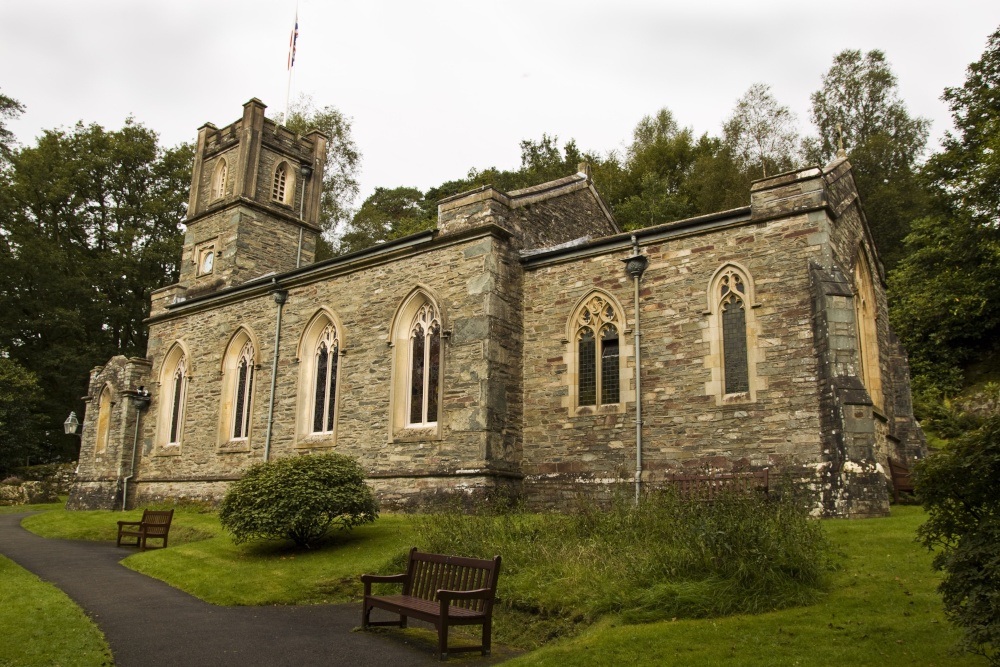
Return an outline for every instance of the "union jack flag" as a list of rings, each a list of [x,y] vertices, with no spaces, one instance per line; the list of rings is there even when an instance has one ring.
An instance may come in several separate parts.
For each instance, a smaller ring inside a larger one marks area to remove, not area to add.
[[[296,11],[295,25],[290,37],[290,42],[287,67],[289,70],[293,67],[295,60],[297,38],[298,36],[298,24],[297,13]]]

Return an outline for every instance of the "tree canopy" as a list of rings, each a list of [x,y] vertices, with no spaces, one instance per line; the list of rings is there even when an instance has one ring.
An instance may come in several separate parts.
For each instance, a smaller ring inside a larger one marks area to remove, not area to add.
[[[45,392],[41,407],[50,450],[78,444],[61,436],[61,422],[71,409],[82,413],[81,395],[85,392],[89,369],[116,354],[145,356],[147,334],[142,321],[148,312],[151,291],[176,281],[193,154],[190,144],[171,149],[160,148],[156,133],[129,118],[120,130],[110,131],[96,125],[77,124],[72,130],[45,131],[35,145],[13,152],[4,196],[0,198],[0,349],[34,375]]]

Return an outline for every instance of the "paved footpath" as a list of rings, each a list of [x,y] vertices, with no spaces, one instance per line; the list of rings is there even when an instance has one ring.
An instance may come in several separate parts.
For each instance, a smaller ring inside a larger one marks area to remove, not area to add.
[[[41,538],[20,527],[20,521],[28,514],[0,514],[0,553],[62,590],[82,608],[105,634],[117,667],[150,666],[211,666],[274,667],[285,665],[335,665],[397,667],[443,664],[435,659],[433,647],[409,645],[401,633],[351,632],[360,625],[360,604],[252,607],[217,607],[125,567],[119,561],[136,552],[107,543]],[[491,665],[503,659],[503,655],[473,660],[474,665]]]

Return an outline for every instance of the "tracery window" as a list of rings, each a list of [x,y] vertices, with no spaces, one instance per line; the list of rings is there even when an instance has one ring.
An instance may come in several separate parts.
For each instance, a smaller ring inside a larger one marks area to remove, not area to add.
[[[619,318],[614,306],[602,295],[594,295],[577,312],[575,323],[575,338],[577,349],[577,406],[596,406],[620,403]]]
[[[186,393],[186,360],[182,357],[175,367],[170,379],[169,396],[170,415],[169,424],[169,432],[166,445],[179,445],[181,440],[181,434],[184,412]]]
[[[407,414],[407,426],[429,426],[437,423],[440,373],[441,339],[441,330],[440,319],[433,305],[427,301],[420,307],[412,321],[409,332],[410,345]]]
[[[746,284],[744,279],[735,269],[730,268],[721,275],[718,284],[719,311],[721,315],[723,346],[723,375],[726,394],[740,393],[749,391],[749,377],[747,339],[746,296]]]
[[[225,158],[220,158],[217,163],[213,173],[211,189],[211,197],[213,201],[224,197],[225,193],[228,170],[227,162]]]
[[[247,439],[249,432],[251,413],[251,401],[253,394],[255,356],[253,343],[247,340],[240,351],[236,364],[236,377],[234,383],[233,405],[231,429],[231,440]]]
[[[442,388],[444,381],[445,350],[444,343],[448,335],[445,326],[445,316],[437,300],[427,288],[417,287],[402,300],[393,319],[389,342],[392,348],[391,418],[390,433],[392,437],[421,440],[440,437],[440,426],[443,419]]]
[[[765,354],[757,345],[759,324],[756,314],[755,286],[751,275],[744,267],[732,262],[723,265],[713,274],[707,288],[707,307],[708,326],[704,331],[704,339],[708,344],[708,353],[704,360],[704,366],[710,370],[710,379],[705,386],[706,393],[715,397],[717,404],[752,402],[757,401],[757,392],[767,387],[767,377],[758,375],[757,369]]]
[[[314,369],[315,367],[314,390],[312,408],[312,433],[333,433],[336,402],[339,350],[340,346],[336,329],[331,322],[322,330],[315,351]]]

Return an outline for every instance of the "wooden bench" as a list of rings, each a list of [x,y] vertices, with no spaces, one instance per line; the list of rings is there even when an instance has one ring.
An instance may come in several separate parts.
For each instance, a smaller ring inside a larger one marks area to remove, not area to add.
[[[899,495],[901,491],[912,493],[915,491],[911,471],[902,463],[896,461],[890,457],[888,460],[893,488],[894,502],[899,504]]]
[[[763,470],[751,472],[723,473],[712,475],[687,475],[679,474],[669,475],[665,480],[675,488],[680,498],[687,500],[713,500],[724,492],[731,492],[745,494],[756,492],[768,493],[768,468]]]
[[[142,519],[136,522],[128,521],[117,521],[118,527],[117,546],[122,546],[122,539],[134,537],[136,540],[135,544],[128,543],[124,546],[136,546],[143,551],[149,548],[161,548],[159,547],[147,547],[147,539],[163,539],[162,549],[167,547],[168,536],[174,510],[159,511],[155,510],[144,510]]]
[[[441,661],[448,658],[448,630],[451,625],[482,625],[482,642],[481,646],[453,648],[451,652],[481,651],[483,656],[491,654],[491,618],[501,561],[499,554],[492,561],[420,552],[414,546],[409,553],[407,572],[403,574],[384,576],[366,574],[361,576],[364,588],[362,627],[377,626],[407,627],[407,616],[432,623],[438,632],[438,651]],[[402,594],[378,596],[371,594],[372,583],[394,583],[402,585]],[[370,621],[370,614],[373,608],[380,608],[399,615],[399,621]]]

